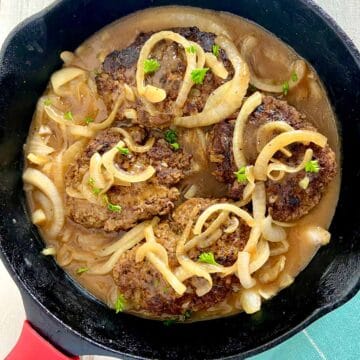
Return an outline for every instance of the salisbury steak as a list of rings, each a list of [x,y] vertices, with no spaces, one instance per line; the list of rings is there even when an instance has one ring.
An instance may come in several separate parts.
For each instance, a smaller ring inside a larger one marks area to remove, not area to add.
[[[237,277],[231,276],[223,278],[213,274],[213,286],[210,292],[199,298],[195,292],[195,285],[203,279],[195,277],[189,279],[184,282],[187,287],[185,294],[181,297],[171,288],[161,275],[146,259],[142,262],[135,263],[135,255],[139,246],[137,246],[123,254],[114,268],[113,273],[114,280],[130,306],[136,310],[142,309],[153,315],[181,315],[188,311],[195,311],[204,310],[224,300],[232,290],[232,286],[238,283]],[[196,206],[199,210],[199,214],[210,205],[222,200],[215,200],[195,198],[187,201],[177,208],[173,213],[174,221],[162,221],[155,230],[157,241],[164,246],[167,251],[169,259],[169,267],[173,270],[179,266],[176,257],[176,246],[185,225],[189,221],[191,212]],[[242,250],[249,236],[249,229],[245,224],[241,223],[237,231],[231,234],[223,234],[219,240],[209,247],[202,249],[194,248],[187,254],[196,262],[201,252],[213,252],[217,262],[226,266],[230,266],[236,261],[238,251]],[[229,223],[225,223],[222,227],[223,230]]]
[[[156,44],[151,53],[151,58],[156,59],[160,64],[159,70],[146,76],[147,83],[164,89],[167,94],[166,99],[158,104],[148,104],[139,95],[134,102],[127,102],[126,107],[131,107],[137,110],[137,119],[132,121],[147,127],[165,127],[169,125],[174,115],[173,103],[176,99],[183,80],[186,68],[186,58],[185,49],[177,43],[163,40]],[[112,52],[106,58],[102,66],[102,70],[96,79],[98,91],[109,108],[113,107],[114,102],[122,91],[125,83],[131,86],[136,87],[135,78],[138,58],[142,46],[152,33],[141,33],[132,45],[122,50]],[[211,92],[224,83],[224,80],[216,76],[209,70],[202,85],[195,85],[191,90],[183,109],[183,114],[187,115],[200,112]],[[176,28],[171,30],[178,33],[187,39],[201,45],[205,52],[212,52],[215,34],[202,32],[196,27],[189,28]],[[227,59],[224,51],[220,50],[219,55],[229,73],[230,79],[233,71],[230,63]]]
[[[126,186],[112,186],[106,194],[110,203],[121,205],[122,212],[112,212],[104,205],[91,203],[83,199],[67,196],[66,201],[67,215],[74,221],[89,228],[102,228],[106,231],[126,230],[134,226],[138,222],[155,216],[168,214],[174,208],[174,203],[179,197],[179,192],[174,185],[180,181],[190,169],[191,161],[191,156],[180,149],[176,151],[163,139],[157,135],[153,148],[149,152],[141,154],[117,155],[116,160],[118,166],[127,171],[131,171],[135,165],[144,167],[150,164],[156,169],[156,175],[147,181]],[[102,154],[115,146],[122,136],[111,128],[100,133],[93,139],[89,143],[83,152],[69,168],[65,177],[66,187],[76,188],[81,182],[88,169],[91,156],[96,152]],[[143,129],[134,127],[127,129],[140,144],[145,140],[148,135]]]
[[[294,221],[307,214],[312,208],[318,204],[327,186],[336,175],[336,163],[335,154],[327,144],[323,149],[311,143],[308,147],[301,144],[295,144],[288,147],[293,155],[289,158],[276,153],[276,158],[291,166],[296,166],[302,161],[306,148],[310,147],[313,151],[313,159],[318,161],[320,168],[319,173],[307,173],[303,170],[293,174],[286,173],[282,180],[278,181],[266,180],[266,186],[268,209],[274,219],[280,221]],[[246,134],[256,134],[259,127],[268,122],[277,121],[283,121],[289,124],[296,130],[302,129],[316,131],[318,130],[311,124],[293,107],[282,101],[267,95],[260,106],[250,115],[245,130],[245,152],[249,163],[253,165],[257,157],[256,144],[256,136],[247,136]],[[213,174],[218,180],[229,185],[229,196],[235,199],[241,199],[244,186],[236,181],[233,173],[237,171],[234,161],[232,152],[233,122],[225,121],[214,126],[209,135],[209,141],[208,148],[209,160],[215,164],[216,168]],[[311,181],[306,189],[300,188],[299,183],[307,175]]]

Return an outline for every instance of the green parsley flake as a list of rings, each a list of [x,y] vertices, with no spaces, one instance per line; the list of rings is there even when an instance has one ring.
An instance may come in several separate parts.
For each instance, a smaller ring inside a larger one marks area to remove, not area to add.
[[[50,99],[45,99],[44,101],[44,105],[47,106],[53,105],[52,104],[52,100]]]
[[[196,47],[194,45],[190,45],[192,46],[186,48],[186,50],[188,53],[195,54],[196,52]]]
[[[89,177],[88,181],[88,185],[90,186],[92,191],[94,195],[98,196],[102,190],[102,189],[99,188],[95,186],[95,180],[91,177]]]
[[[164,320],[163,323],[165,326],[170,326],[176,323],[176,320],[172,319],[166,319],[168,320]]]
[[[121,294],[120,294],[117,299],[114,306],[116,314],[117,314],[124,311],[126,302],[124,296]]]
[[[112,204],[109,200],[107,195],[105,193],[102,198],[104,202],[107,206],[108,210],[114,212],[119,212],[123,209],[122,208],[120,205]]]
[[[130,155],[130,150],[127,148],[118,146],[116,147],[119,152],[123,155]]]
[[[95,180],[91,177],[89,177],[88,181],[88,185],[93,186],[95,185]]]
[[[291,76],[291,80],[294,82],[298,81],[298,77],[296,72],[293,72]]]
[[[90,269],[87,267],[80,267],[76,270],[76,274],[80,275],[88,271]]]
[[[200,262],[206,263],[214,265],[218,265],[214,257],[214,254],[211,252],[205,252],[201,254],[200,253],[198,260]]]
[[[93,122],[94,122],[94,119],[91,117],[85,117],[85,119],[84,120],[87,125],[88,125]]]
[[[177,142],[178,138],[176,131],[170,129],[165,132],[164,137],[167,142],[171,144]]]
[[[216,44],[215,43],[212,47],[212,53],[217,57],[219,56],[220,46]]]
[[[146,59],[144,62],[144,70],[145,74],[153,73],[157,71],[160,67],[160,63],[155,59]]]
[[[108,205],[108,209],[113,212],[120,212],[122,209],[123,208],[119,205],[117,205],[109,203]]]
[[[289,90],[289,82],[287,81],[285,82],[284,82],[282,86],[283,94],[286,96],[288,94]]]
[[[180,147],[179,143],[175,142],[176,143],[171,143],[171,145],[174,150],[178,150]]]
[[[197,68],[199,69],[194,69],[191,73],[191,77],[192,81],[196,84],[203,84],[203,82],[207,72],[208,72],[209,68]]]
[[[248,178],[247,180],[246,171],[246,166],[241,167],[237,172],[234,172],[235,175],[238,182],[241,183],[247,182]]]
[[[190,318],[192,315],[192,311],[190,310],[186,310],[184,314],[183,315],[183,316],[185,320]]]
[[[73,115],[71,111],[69,111],[65,113],[64,116],[65,119],[71,121],[73,120]]]
[[[318,173],[320,169],[320,167],[318,161],[319,160],[310,160],[312,161],[308,161],[305,165],[305,171],[309,173]]]

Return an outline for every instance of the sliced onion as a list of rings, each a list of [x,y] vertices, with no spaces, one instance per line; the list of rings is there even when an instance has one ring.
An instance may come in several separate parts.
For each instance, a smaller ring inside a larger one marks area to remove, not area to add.
[[[246,289],[252,288],[256,283],[256,280],[251,277],[250,270],[249,265],[250,267],[250,255],[248,252],[242,251],[238,253],[237,268],[237,275],[239,279],[242,286]]]
[[[38,225],[43,223],[47,221],[46,215],[42,209],[36,209],[32,214],[32,220],[33,224]]]
[[[214,91],[213,96],[210,94],[208,101],[211,101],[212,105],[211,107],[205,104],[204,110],[200,113],[191,116],[179,117],[174,120],[175,125],[189,128],[207,126],[216,123],[225,119],[239,109],[247,90],[250,76],[248,67],[245,61],[241,57],[235,45],[227,38],[223,36],[218,36],[215,41],[219,45],[224,49],[229,59],[233,66],[235,71],[233,79],[229,81],[230,84],[226,83],[222,85]],[[228,91],[224,92],[224,88]]]
[[[231,212],[239,217],[247,223],[247,225],[251,227],[255,225],[254,219],[244,210],[233,204],[223,203],[218,203],[220,204],[215,204],[208,207],[198,218],[193,231],[196,235],[200,234],[205,223],[212,214],[221,210]]]
[[[273,245],[271,248],[270,252],[270,256],[275,256],[283,254],[287,252],[289,248],[289,242],[288,244],[287,240],[283,240],[283,241],[275,243],[274,242],[275,248]]]
[[[65,219],[64,214],[64,208],[62,199],[54,183],[44,174],[40,171],[36,169],[32,168],[27,168],[23,174],[23,181],[32,185],[40,189],[51,201],[53,205],[53,220],[51,225],[48,231],[48,234],[53,237],[57,236],[63,228]]]
[[[50,159],[46,156],[40,155],[36,155],[32,153],[30,153],[27,155],[27,159],[31,162],[36,165],[43,165],[50,161]]]
[[[265,181],[267,178],[267,172],[268,164],[270,160],[274,155],[278,151],[283,148],[291,144],[296,142],[307,143],[311,142],[323,148],[327,142],[327,138],[323,135],[319,133],[314,131],[304,130],[296,130],[283,133],[277,136],[267,143],[258,156],[255,163],[254,172],[256,179]]]
[[[231,217],[230,221],[230,225],[225,229],[224,230],[225,233],[230,234],[236,231],[240,224],[239,219],[235,217]]]
[[[313,150],[310,148],[308,148],[305,153],[304,157],[300,164],[295,167],[292,167],[279,162],[269,164],[267,170],[267,177],[272,180],[275,181],[279,181],[283,177],[285,173],[296,173],[304,169],[306,165],[312,158],[313,154]],[[279,172],[279,176],[274,176],[273,177],[272,172]]]
[[[160,32],[153,34],[145,43],[141,49],[139,56],[137,65],[136,78],[137,89],[139,94],[151,102],[158,102],[163,101],[166,97],[166,92],[163,90],[150,85],[145,85],[144,61],[148,58],[153,47],[160,41],[165,39],[176,42],[182,45],[185,49],[191,46],[187,39],[180,35],[171,31],[160,31]],[[185,51],[187,62],[187,66],[184,77],[176,102],[176,107],[182,107],[186,100],[189,92],[194,84],[191,78],[191,73],[196,67],[196,55],[190,52]]]
[[[258,292],[254,290],[244,290],[241,292],[241,296],[240,300],[242,308],[247,314],[252,314],[260,310],[261,306],[261,298]]]
[[[129,148],[132,152],[143,153],[144,153],[150,150],[153,146],[155,142],[155,138],[153,137],[147,140],[147,142],[143,145],[138,145],[133,139],[129,132],[122,128],[112,128],[112,132],[117,132],[123,135],[124,137],[124,141]]]
[[[117,147],[124,147],[124,142],[120,141],[116,146],[102,155],[102,162],[107,171],[114,176],[114,177],[122,182],[129,183],[133,183],[142,182],[147,180],[153,176],[156,172],[154,168],[150,164],[144,171],[134,174],[132,174],[116,167],[114,163],[114,159],[118,152]]]
[[[271,80],[265,79],[259,79],[250,67],[251,76],[250,81],[251,85],[258,89],[266,92],[279,93],[283,93],[283,83],[274,85]],[[291,67],[291,74],[295,73],[297,76],[295,81],[292,77],[287,81],[289,85],[289,89],[296,87],[303,79],[306,73],[306,63],[302,60],[296,60]],[[249,58],[251,53],[258,44],[258,40],[253,36],[248,36],[244,41],[242,46],[241,53],[245,60],[250,64]]]
[[[253,258],[250,263],[249,268],[250,274],[254,273],[256,271],[262,267],[268,260],[270,255],[270,250],[268,242],[263,240],[260,240],[257,245],[257,248],[255,254],[253,254],[252,258]]]
[[[262,152],[261,151],[266,144],[272,139],[273,135],[274,132],[278,132],[280,133],[294,130],[294,128],[284,121],[273,121],[269,122],[264,124],[265,125],[260,126],[257,132],[257,141],[256,139],[257,148],[258,152]],[[279,150],[286,156],[289,157],[291,156],[291,152],[284,148]]]
[[[271,242],[281,242],[285,240],[286,240],[286,231],[281,227],[277,225],[273,224],[273,221],[271,215],[268,215],[262,222],[262,234],[265,239]]]
[[[62,86],[74,79],[81,76],[85,81],[86,76],[86,72],[83,70],[78,68],[72,67],[67,67],[55,72],[51,77],[51,82],[54,92],[58,95],[63,97],[64,93],[61,89]]]
[[[276,279],[283,270],[285,266],[286,261],[286,257],[285,256],[281,256],[275,260],[275,262],[271,261],[266,264],[257,274],[257,277],[261,283],[266,284],[267,284],[276,280]]]
[[[211,235],[214,232],[225,222],[228,217],[229,213],[226,211],[222,211],[217,217],[208,227],[205,231],[194,237],[188,241],[185,245],[185,251],[188,251],[199,244],[199,242]]]
[[[242,107],[236,120],[233,135],[233,150],[234,160],[237,168],[239,169],[247,164],[247,162],[244,153],[244,135],[245,127],[247,120],[250,115],[262,102],[262,95],[258,92],[256,92],[247,98]]]
[[[124,96],[125,95],[121,94],[115,103],[114,107],[111,112],[107,119],[100,123],[90,123],[88,127],[93,130],[97,131],[106,129],[107,128],[112,124],[115,119],[119,108],[122,104],[124,100]]]
[[[205,53],[205,63],[211,70],[214,74],[222,79],[226,79],[227,78],[229,74],[224,65],[214,54],[210,53]]]
[[[191,231],[191,228],[193,223],[193,219],[196,215],[199,209],[195,207],[190,214],[190,218],[180,239],[177,244],[176,251],[176,256],[179,263],[184,270],[183,273],[187,277],[197,276],[206,280],[208,285],[197,290],[197,296],[203,296],[207,292],[211,290],[213,282],[211,277],[208,271],[202,267],[200,263],[196,263],[187,256],[185,252],[185,244],[188,237]]]

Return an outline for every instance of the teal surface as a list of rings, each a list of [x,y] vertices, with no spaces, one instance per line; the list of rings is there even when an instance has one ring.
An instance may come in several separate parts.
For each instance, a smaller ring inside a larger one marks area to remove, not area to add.
[[[266,352],[256,356],[249,358],[249,360],[360,360],[360,292],[353,299],[341,307],[315,322],[307,328],[285,342]]]

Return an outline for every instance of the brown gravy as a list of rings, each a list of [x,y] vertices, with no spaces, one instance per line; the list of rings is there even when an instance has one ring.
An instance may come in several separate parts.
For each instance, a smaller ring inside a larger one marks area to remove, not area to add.
[[[221,23],[236,41],[236,45],[240,46],[243,38],[250,34],[255,36],[259,41],[259,45],[252,55],[251,65],[259,76],[273,79],[278,83],[289,78],[289,64],[300,56],[295,51],[263,28],[238,16],[223,12],[218,12],[194,8],[171,6],[172,7],[153,8],[132,14],[109,25],[84,42],[76,51],[82,66],[92,72],[100,66],[100,60],[112,50],[124,48],[130,44],[140,32],[155,31],[174,27],[196,25],[202,30],[202,24],[192,22],[192,15],[201,15],[205,22]],[[287,260],[282,279],[286,275],[294,277],[307,265],[319,248],[302,236],[301,228],[309,224],[328,228],[332,220],[339,194],[340,174],[338,174],[318,206],[300,221],[299,225],[289,230],[288,238],[290,247],[286,255]],[[340,165],[340,140],[337,130],[336,121],[324,88],[315,71],[310,67],[310,75],[297,88],[290,92],[287,101],[305,115],[328,139],[330,147],[336,152],[337,161]],[[99,299],[112,306],[116,298],[116,288],[111,275],[91,275],[84,273],[77,276],[76,269],[82,264],[81,259],[75,259],[69,263],[61,264],[76,280]],[[84,233],[79,238],[70,236],[67,247],[84,250],[84,241],[88,249],[96,248],[100,245],[104,246],[115,239],[119,238],[119,234],[113,235],[105,235],[101,232],[85,231],[79,226],[67,220],[66,227],[69,232],[77,232]],[[225,304],[221,304],[210,312],[200,313],[193,320],[228,315],[236,312],[231,299]],[[262,287],[273,296],[282,286],[279,279],[271,284]],[[29,197],[30,208],[34,209],[34,200]],[[50,241],[51,245],[59,249],[59,244]],[[204,196],[207,192],[206,186],[202,184]],[[48,238],[44,236],[45,242],[49,243]],[[199,182],[204,182],[205,174]]]

